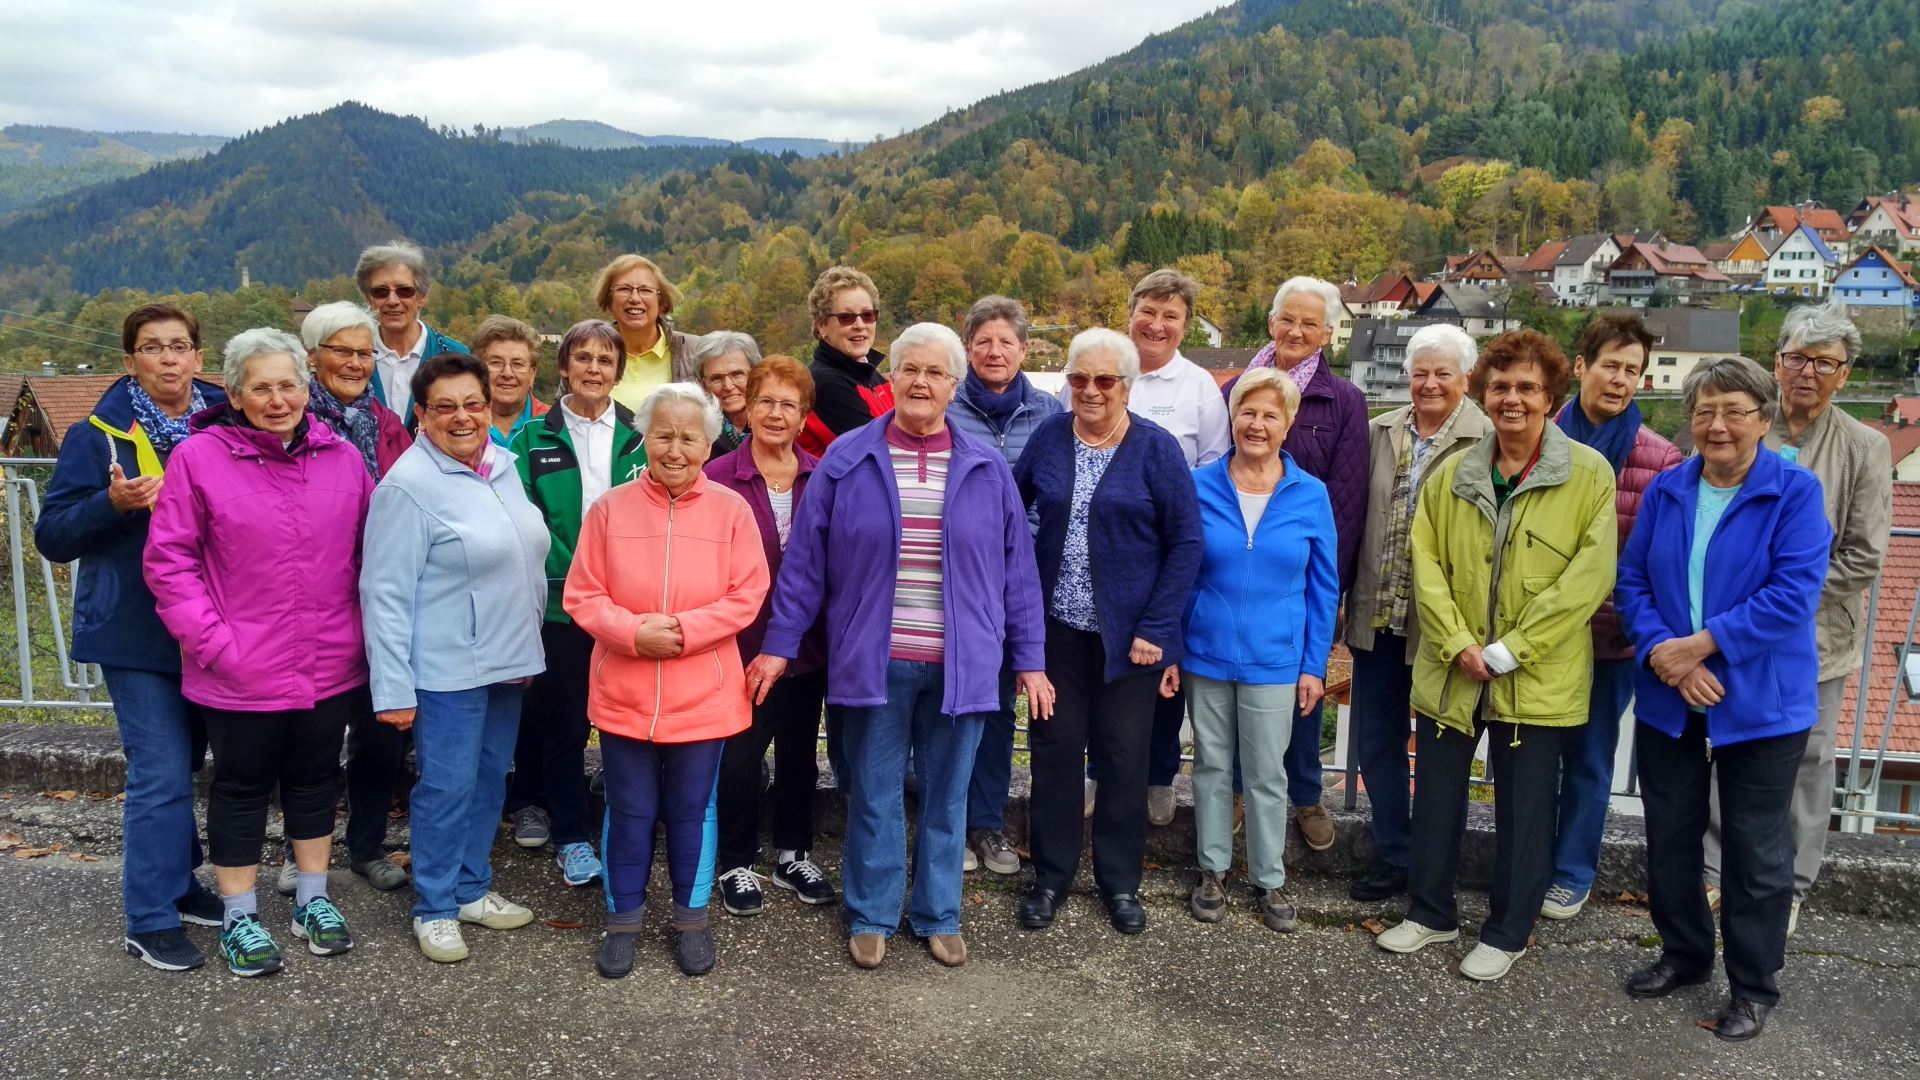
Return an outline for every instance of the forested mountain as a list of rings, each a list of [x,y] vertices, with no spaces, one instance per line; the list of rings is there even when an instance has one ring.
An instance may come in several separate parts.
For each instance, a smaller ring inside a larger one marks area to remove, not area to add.
[[[359,244],[401,231],[432,247],[443,271],[428,314],[458,334],[490,310],[527,316],[554,330],[588,312],[584,290],[594,270],[619,251],[646,251],[687,291],[687,328],[739,327],[760,335],[769,350],[806,344],[805,291],[819,268],[848,259],[875,276],[889,328],[920,318],[951,320],[975,296],[998,289],[1026,298],[1046,321],[1085,325],[1118,320],[1130,282],[1144,267],[1175,262],[1205,285],[1200,310],[1229,331],[1257,337],[1273,286],[1294,272],[1363,280],[1389,266],[1429,273],[1444,254],[1486,244],[1517,253],[1556,233],[1660,228],[1682,242],[1713,238],[1765,204],[1815,197],[1840,208],[1920,174],[1920,4],[1901,0],[1242,0],[1077,74],[991,98],[853,154],[809,160],[694,148],[586,152],[458,135],[350,105],[254,134],[201,163],[170,165],[0,225],[0,304],[91,327],[131,297],[68,295],[113,286],[224,285],[243,261],[259,281],[318,300],[351,293],[343,274]]]
[[[0,128],[0,217],[52,196],[93,184],[138,174],[161,160],[195,157],[211,152],[227,141],[226,137],[147,132],[95,132],[59,127],[18,124]]]
[[[816,157],[859,148],[862,144],[837,142],[827,139],[767,137],[737,141],[696,136],[668,135],[652,136],[636,134],[599,121],[561,119],[523,127],[502,129],[502,136],[517,142],[550,142],[582,149],[601,149],[668,146],[693,146],[747,150],[776,155],[792,152],[802,157]]]

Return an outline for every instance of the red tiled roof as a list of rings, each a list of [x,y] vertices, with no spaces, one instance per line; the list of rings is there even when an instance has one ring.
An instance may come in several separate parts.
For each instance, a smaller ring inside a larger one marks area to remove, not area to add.
[[[1867,704],[1862,743],[1865,752],[1875,748],[1886,720],[1889,701],[1898,682],[1898,653],[1905,636],[1916,592],[1920,587],[1920,538],[1892,538],[1881,575],[1879,600],[1874,625],[1874,640],[1867,670]],[[1891,753],[1920,755],[1920,706],[1907,703],[1903,692],[1894,711],[1894,726],[1886,748]],[[1894,483],[1893,488],[1893,525],[1905,528],[1920,528],[1920,483]],[[1851,744],[1861,679],[1856,678],[1848,682],[1839,718],[1837,746],[1844,752]]]
[[[1895,412],[1895,417],[1906,419],[1910,425],[1920,422],[1920,397],[1912,396],[1895,396],[1890,403]]]
[[[1428,300],[1439,287],[1439,283],[1433,282],[1418,282],[1413,284],[1416,306],[1425,304]]]
[[[1837,210],[1822,207],[1806,211],[1801,216],[1801,221],[1818,233],[1836,233],[1844,237],[1848,232],[1844,219]]]
[[[1710,244],[1701,251],[1708,259],[1717,263],[1726,259],[1738,244],[1729,242]]]
[[[71,426],[88,418],[102,395],[121,375],[29,376],[26,384],[39,408],[47,419],[48,428],[57,446]]]
[[[1523,272],[1550,272],[1553,268],[1556,259],[1566,250],[1568,243],[1562,240],[1551,240],[1542,244],[1520,264],[1519,270]]]

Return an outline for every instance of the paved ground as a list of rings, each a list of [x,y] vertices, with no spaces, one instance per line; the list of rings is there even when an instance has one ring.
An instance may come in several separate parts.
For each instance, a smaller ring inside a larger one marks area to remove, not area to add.
[[[1470,941],[1403,958],[1378,951],[1361,921],[1399,911],[1351,904],[1331,879],[1296,881],[1304,927],[1289,937],[1266,931],[1249,909],[1212,928],[1191,921],[1179,899],[1187,875],[1157,868],[1149,873],[1149,931],[1129,940],[1110,931],[1091,893],[1076,894],[1053,931],[1029,934],[1015,924],[1016,880],[971,876],[966,925],[973,960],[959,971],[941,968],[905,935],[877,973],[852,967],[835,910],[806,909],[779,894],[757,919],[719,918],[720,967],[702,980],[677,975],[664,928],[649,928],[634,976],[610,983],[592,972],[598,893],[561,888],[550,863],[503,843],[496,851],[501,890],[575,930],[540,923],[509,933],[470,930],[473,959],[447,968],[421,959],[406,930],[406,896],[376,894],[351,874],[336,870],[333,889],[359,940],[353,954],[326,960],[291,951],[286,972],[266,980],[238,980],[214,965],[186,975],[162,975],[121,954],[115,803],[0,792],[0,832],[20,832],[26,846],[67,845],[61,852],[34,859],[0,856],[10,930],[0,963],[0,1075],[29,1077],[346,1076],[571,1077],[575,1076],[1440,1077],[1920,1077],[1920,928],[1809,911],[1783,977],[1788,998],[1761,1041],[1729,1048],[1694,1026],[1724,999],[1724,981],[1658,1002],[1632,1002],[1616,989],[1621,978],[1653,957],[1645,913],[1629,905],[1600,904],[1570,924],[1542,926],[1536,946],[1501,984],[1474,985],[1448,972]],[[271,926],[284,927],[290,905],[267,890],[261,906]],[[1470,922],[1485,914],[1482,896],[1466,902]],[[211,930],[191,931],[210,950]]]

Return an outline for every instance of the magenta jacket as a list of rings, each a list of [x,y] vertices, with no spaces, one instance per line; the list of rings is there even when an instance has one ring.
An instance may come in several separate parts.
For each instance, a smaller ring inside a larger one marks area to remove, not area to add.
[[[184,697],[206,707],[255,712],[302,709],[368,682],[358,589],[362,531],[374,484],[358,451],[311,416],[289,452],[274,436],[240,424],[238,413],[221,404],[196,415],[191,422],[195,432],[175,449],[152,517],[143,562],[144,578],[156,598],[160,620],[181,646]]]

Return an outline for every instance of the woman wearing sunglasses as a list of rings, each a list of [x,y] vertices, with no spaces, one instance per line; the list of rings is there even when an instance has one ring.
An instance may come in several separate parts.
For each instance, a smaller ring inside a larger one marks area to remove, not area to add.
[[[837,437],[889,412],[893,406],[892,387],[878,369],[886,357],[874,348],[878,319],[878,293],[870,276],[852,267],[834,266],[820,274],[808,296],[817,343],[810,371],[815,383],[815,404],[798,441],[800,448],[819,456]]]
[[[431,281],[422,249],[401,239],[388,244],[371,247],[361,253],[355,269],[356,284],[378,320],[378,333],[374,345],[376,374],[371,387],[376,399],[402,417],[412,417],[411,379],[423,361],[446,352],[466,352],[465,346],[423,323],[421,317]]]
[[[1177,683],[1184,609],[1201,561],[1201,540],[1194,482],[1179,442],[1161,426],[1127,412],[1128,390],[1140,371],[1138,350],[1130,339],[1112,330],[1091,328],[1070,343],[1066,368],[1070,412],[1051,417],[1036,430],[1014,469],[1023,503],[1038,511],[1036,553],[1046,606],[1046,672],[1058,696],[1052,720],[1031,727],[1032,795],[1030,842],[1036,878],[1019,914],[1029,930],[1050,927],[1079,866],[1083,824],[1083,777],[1089,756],[1099,772],[1102,792],[1092,816],[1094,874],[1113,923],[1124,934],[1146,928],[1138,893],[1145,847],[1148,746],[1157,696],[1170,696]]]

